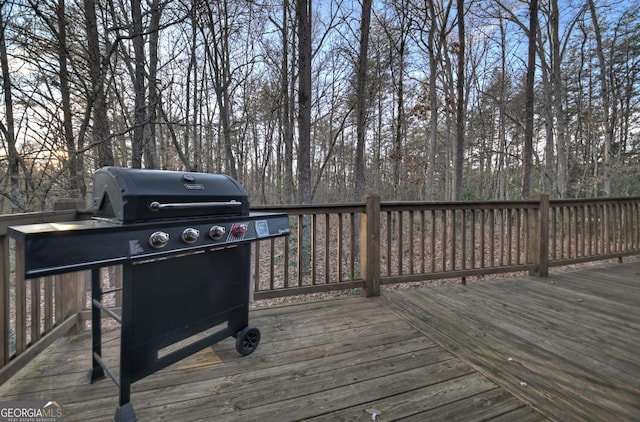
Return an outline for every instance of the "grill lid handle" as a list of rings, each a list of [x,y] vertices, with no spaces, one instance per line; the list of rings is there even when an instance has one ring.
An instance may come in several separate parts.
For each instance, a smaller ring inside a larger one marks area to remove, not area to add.
[[[242,205],[242,203],[235,200],[230,201],[200,202],[176,203],[161,203],[157,201],[150,202],[148,206],[149,210],[154,211],[158,211],[164,209],[188,209],[195,208],[218,207],[237,207]]]

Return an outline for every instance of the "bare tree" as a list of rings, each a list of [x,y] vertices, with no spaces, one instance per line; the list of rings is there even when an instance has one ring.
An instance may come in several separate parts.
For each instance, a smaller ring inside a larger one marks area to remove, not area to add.
[[[73,119],[71,103],[69,73],[67,65],[68,55],[68,51],[66,43],[67,35],[67,25],[65,0],[58,0],[57,10],[58,30],[57,36],[59,68],[60,90],[62,103],[63,119],[63,134],[69,157],[69,189],[70,193],[73,197],[84,198],[86,194],[86,186],[84,182],[84,169],[82,155],[78,153],[75,143],[73,128]]]
[[[465,147],[465,91],[464,87],[466,82],[465,77],[465,21],[464,0],[457,0],[457,23],[458,31],[457,60],[456,101],[456,136],[455,159],[455,175],[452,195],[454,200],[460,200],[463,180],[464,153]]]
[[[356,91],[357,113],[357,138],[355,158],[355,179],[353,201],[360,201],[365,191],[365,171],[364,173],[365,161],[364,153],[368,100],[365,91],[367,79],[368,48],[372,0],[363,0],[360,27],[360,42],[357,71],[357,87]]]
[[[131,165],[135,168],[141,168],[143,153],[145,142],[145,127],[147,123],[146,106],[146,85],[145,60],[143,30],[141,0],[131,0],[131,10],[132,22],[130,34],[133,43],[135,71],[133,84],[135,93],[134,114],[134,123],[132,141],[132,156]]]
[[[0,66],[2,70],[2,84],[4,96],[4,105],[6,117],[6,121],[0,126],[7,146],[8,172],[10,183],[9,195],[8,196],[12,204],[11,209],[15,212],[20,210],[21,196],[19,178],[20,161],[18,153],[16,149],[15,124],[13,106],[12,85],[9,67],[9,59],[7,51],[5,17],[6,8],[10,7],[4,0],[0,5]]]
[[[107,113],[106,99],[105,95],[104,82],[106,71],[106,63],[103,69],[97,22],[95,0],[83,0],[85,19],[89,72],[91,83],[91,91],[88,100],[88,110],[93,109],[93,144],[97,146],[98,152],[98,158],[97,163],[98,167],[114,165],[114,158],[111,139],[109,119]]]
[[[289,2],[285,1],[282,5],[282,25],[280,29],[282,38],[282,52],[280,88],[280,96],[281,100],[280,109],[280,123],[284,147],[284,199],[286,203],[293,203],[295,195],[295,185],[293,175],[293,159],[294,111],[293,102],[291,101],[294,83],[290,80],[295,72],[290,72],[289,59],[289,31],[288,26],[290,9]]]
[[[231,136],[232,128],[232,106],[231,87],[233,83],[231,65],[231,44],[233,24],[229,8],[230,1],[225,0],[218,2],[213,2],[215,11],[210,2],[206,2],[207,11],[208,41],[206,49],[208,64],[211,69],[211,75],[217,102],[222,139],[226,165],[225,171],[234,178],[238,178],[237,164]]]
[[[160,22],[163,10],[167,3],[161,3],[160,0],[151,0],[149,28],[149,92],[147,116],[148,122],[147,128],[148,132],[147,141],[144,147],[144,154],[148,168],[159,168],[159,158],[157,152],[156,124],[157,118],[157,112],[160,100],[157,83],[157,78],[159,61],[158,54],[158,45],[160,33]]]
[[[563,109],[564,90],[563,85],[561,67],[562,58],[560,40],[559,29],[560,13],[558,5],[558,0],[551,0],[551,21],[552,43],[552,78],[553,106],[557,130],[557,155],[558,163],[556,171],[556,177],[560,198],[565,198],[567,195],[567,149],[566,132],[565,113]],[[552,162],[552,156],[548,159]]]
[[[393,28],[385,26],[385,31],[387,35],[391,46],[396,55],[395,65],[391,65],[391,72],[394,78],[396,104],[393,140],[393,147],[390,156],[393,162],[393,190],[396,194],[400,191],[401,175],[401,166],[405,154],[403,150],[403,146],[406,134],[405,91],[405,76],[408,44],[409,20],[408,2],[402,1],[401,3],[393,2],[392,4],[398,19],[397,23],[393,24]]]
[[[298,99],[298,151],[299,201],[303,204],[311,203],[311,170],[310,155],[311,133],[311,102],[312,82],[311,78],[312,46],[312,0],[296,0],[296,11],[298,26],[298,62],[299,76]]]
[[[534,120],[534,94],[535,74],[536,52],[536,37],[538,25],[538,0],[531,0],[529,8],[530,19],[528,33],[528,54],[525,93],[525,110],[526,118],[524,138],[523,163],[522,181],[521,190],[523,198],[529,198],[531,191],[531,175],[533,164],[533,142]]]
[[[611,192],[610,167],[611,167],[611,148],[614,136],[613,131],[613,125],[609,122],[610,112],[610,94],[609,83],[607,79],[607,67],[604,55],[602,37],[598,18],[593,0],[588,0],[589,8],[594,28],[594,33],[596,41],[596,52],[600,68],[600,79],[603,108],[603,116],[602,118],[605,130],[603,173],[604,191],[605,196],[610,196]]]

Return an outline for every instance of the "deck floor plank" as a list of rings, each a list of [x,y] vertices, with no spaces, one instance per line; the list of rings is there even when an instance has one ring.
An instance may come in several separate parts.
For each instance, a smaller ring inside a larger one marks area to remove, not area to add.
[[[640,418],[640,338],[640,296],[640,263],[608,266],[604,269],[582,270],[553,274],[545,279],[526,277],[423,289],[416,292],[402,291],[386,292],[385,297],[408,321],[486,375],[553,419],[597,421],[622,420],[634,421]]]

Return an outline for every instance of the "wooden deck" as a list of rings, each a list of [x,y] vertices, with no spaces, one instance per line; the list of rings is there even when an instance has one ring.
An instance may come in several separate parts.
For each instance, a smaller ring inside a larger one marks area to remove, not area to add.
[[[466,286],[458,285],[410,291],[388,292],[385,296],[412,324],[486,376],[556,421],[640,421],[640,263],[611,265],[592,269],[552,274],[549,278],[526,278],[487,281]]]
[[[546,279],[526,278],[497,280],[424,289],[385,291],[380,299],[353,297],[252,311],[251,323],[261,329],[263,340],[255,353],[244,358],[237,355],[231,338],[133,384],[131,400],[141,421],[287,421],[292,420],[345,421],[371,421],[370,409],[380,410],[379,422],[395,421],[480,420],[509,421],[640,420],[640,264],[625,264],[590,270],[554,274]],[[0,400],[56,400],[64,406],[65,421],[110,421],[117,405],[117,387],[108,379],[89,384],[84,380],[90,360],[90,332],[59,340],[0,388]],[[114,361],[118,345],[117,330],[107,331],[104,355]]]

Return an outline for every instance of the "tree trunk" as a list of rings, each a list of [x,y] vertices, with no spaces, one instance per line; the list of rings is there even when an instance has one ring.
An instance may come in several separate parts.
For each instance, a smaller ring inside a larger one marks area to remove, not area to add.
[[[144,150],[146,167],[155,169],[160,167],[159,158],[157,151],[156,122],[157,118],[157,110],[159,99],[157,84],[158,55],[159,26],[164,4],[161,6],[159,0],[153,0],[151,7],[151,12],[149,24],[149,86],[147,140]]]
[[[507,75],[507,58],[506,43],[507,33],[502,19],[500,19],[501,53],[500,87],[498,129],[498,147],[497,152],[496,175],[497,179],[495,183],[496,187],[492,197],[499,200],[507,200],[507,180],[508,178],[505,163],[508,152],[507,147],[507,139],[506,120],[509,94],[508,94],[506,85]],[[488,166],[487,167],[488,174],[492,174],[492,162],[491,153],[489,152]]]
[[[542,188],[544,192],[550,193],[553,199],[557,196],[558,188],[558,178],[556,172],[557,166],[556,162],[555,137],[555,131],[553,113],[553,83],[551,79],[549,66],[545,66],[543,57],[541,59],[541,76],[543,88],[543,95],[545,104],[544,108],[545,122],[545,175]]]
[[[312,34],[311,20],[312,0],[296,0],[296,8],[298,23],[299,60],[298,125],[299,132],[298,161],[299,191],[299,199],[302,204],[310,203],[311,199],[311,179],[310,156],[311,118],[311,90],[312,86],[311,75],[312,46],[311,41]]]
[[[100,47],[97,26],[96,9],[95,0],[84,0],[85,21],[87,36],[88,58],[89,71],[91,82],[91,92],[89,96],[89,103],[93,105],[93,144],[97,146],[98,152],[98,159],[97,163],[98,167],[114,165],[114,158],[110,134],[110,127],[106,107],[106,100],[104,90],[104,76],[101,62]]]
[[[213,82],[215,91],[221,129],[222,144],[225,155],[226,167],[225,171],[233,178],[238,179],[238,174],[231,136],[231,127],[232,105],[229,91],[232,81],[229,45],[229,39],[231,31],[228,13],[227,1],[207,3],[209,32],[211,37],[207,47],[208,60],[213,71]],[[217,7],[215,16],[211,8],[212,5]]]
[[[284,202],[290,204],[294,202],[295,194],[295,186],[293,174],[293,125],[291,95],[289,91],[294,83],[290,83],[289,74],[289,34],[288,30],[289,8],[289,3],[284,1],[282,11],[282,25],[281,29],[282,37],[282,49],[283,53],[281,65],[281,94],[282,101],[280,109],[281,114],[280,116],[284,146]]]
[[[60,88],[63,117],[63,134],[69,158],[68,170],[69,178],[69,193],[72,197],[79,198],[84,198],[86,194],[86,186],[84,182],[84,174],[82,160],[82,155],[79,154],[75,144],[73,128],[69,80],[69,74],[67,64],[66,29],[65,0],[59,0],[57,6],[58,40],[58,53]]]
[[[528,58],[525,93],[525,113],[526,117],[522,169],[523,169],[521,190],[523,199],[529,198],[531,191],[531,178],[533,155],[534,108],[534,86],[536,55],[536,38],[538,22],[538,0],[531,0],[529,10],[530,16],[530,20],[528,36]]]
[[[406,40],[403,33],[401,36],[400,45],[398,51],[399,57],[399,61],[397,97],[397,119],[395,128],[395,132],[393,140],[394,147],[391,156],[393,163],[393,190],[395,194],[399,194],[400,184],[400,171],[404,156],[403,149],[404,128],[405,124],[404,99],[404,81],[405,59],[405,52]]]
[[[365,159],[364,154],[367,114],[367,109],[368,99],[366,95],[368,48],[372,0],[363,0],[360,30],[360,44],[357,73],[357,138],[355,164],[355,180],[353,200],[357,202],[361,200],[364,193],[366,185],[365,176]]]
[[[601,33],[598,18],[593,0],[589,0],[589,7],[594,27],[596,42],[596,51],[600,67],[600,76],[601,90],[603,105],[603,122],[605,130],[603,173],[604,191],[605,196],[610,196],[611,192],[610,170],[611,162],[611,149],[613,138],[613,125],[609,122],[610,112],[609,85],[607,79],[606,64],[605,60]]]
[[[465,135],[465,98],[464,94],[465,74],[465,37],[464,0],[457,0],[458,38],[457,65],[456,98],[456,137],[455,160],[455,177],[453,191],[453,200],[461,200],[462,181],[464,161]]]
[[[20,200],[21,193],[20,189],[19,176],[20,159],[17,152],[15,138],[15,123],[13,113],[13,104],[12,89],[5,36],[4,8],[0,5],[0,65],[2,69],[2,78],[4,97],[4,103],[6,119],[6,129],[5,134],[8,152],[8,172],[10,183],[9,199],[11,202],[11,208],[12,212],[16,212],[21,211]]]
[[[429,64],[429,97],[430,119],[430,140],[428,148],[427,190],[426,200],[435,200],[435,177],[436,155],[438,139],[438,112],[439,104],[437,92],[438,60],[436,40],[437,20],[435,9],[434,0],[428,0],[428,12],[431,25],[429,29],[428,38]]]
[[[558,0],[551,0],[551,19],[552,41],[553,45],[552,52],[552,82],[553,104],[556,125],[557,127],[557,173],[556,177],[559,193],[561,199],[567,198],[568,186],[567,180],[568,176],[567,166],[568,166],[567,158],[566,131],[565,117],[562,103],[564,90],[562,82],[560,45],[559,26],[559,15]]]
[[[134,124],[132,142],[132,159],[131,166],[134,168],[142,168],[142,159],[145,142],[146,106],[145,61],[141,0],[131,0],[132,28],[131,35],[133,44],[134,54],[135,73],[133,82],[135,95],[134,106]]]
[[[197,39],[197,16],[194,9],[190,13],[191,37],[189,62],[187,68],[185,86],[186,97],[184,103],[184,108],[185,118],[184,116],[185,126],[183,135],[184,155],[184,165],[187,171],[193,171],[190,142],[190,136],[192,132],[191,127],[191,95],[192,91],[191,86],[192,76],[195,81],[197,55],[196,57]],[[204,59],[206,64],[208,59],[206,56]]]

